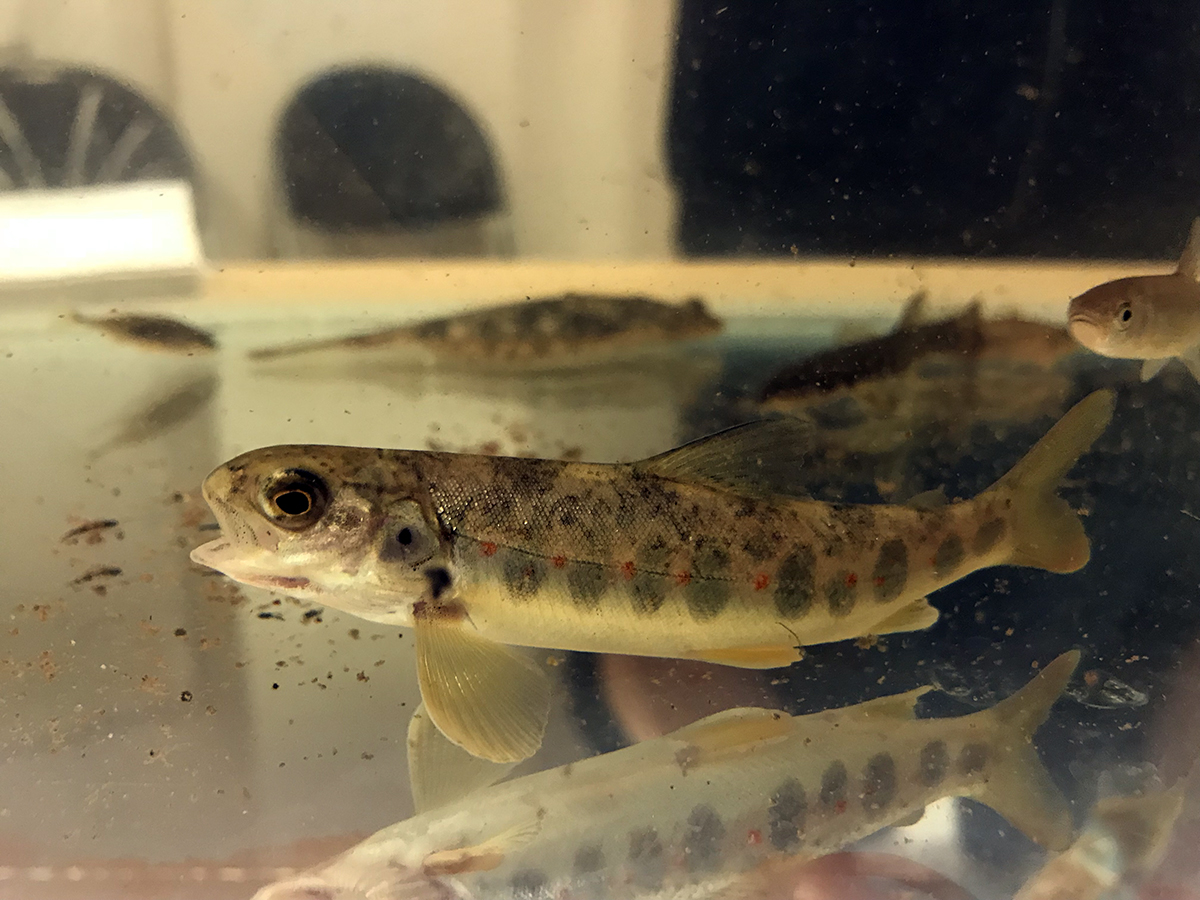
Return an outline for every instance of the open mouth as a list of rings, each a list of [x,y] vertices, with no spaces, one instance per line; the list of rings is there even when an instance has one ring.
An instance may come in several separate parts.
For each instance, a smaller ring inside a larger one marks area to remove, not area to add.
[[[1093,349],[1103,346],[1107,330],[1091,317],[1083,315],[1076,315],[1069,318],[1068,325],[1069,332],[1077,341]]]
[[[228,539],[222,538],[198,546],[191,551],[190,557],[193,562],[217,570],[239,582],[257,587],[276,590],[314,592],[316,588],[307,577],[302,576],[278,574],[263,570],[256,566],[254,560],[238,550]]]

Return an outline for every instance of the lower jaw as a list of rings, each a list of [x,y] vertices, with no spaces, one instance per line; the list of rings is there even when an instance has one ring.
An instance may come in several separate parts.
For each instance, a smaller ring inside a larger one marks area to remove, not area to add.
[[[307,593],[313,593],[317,591],[308,578],[299,576],[265,575],[255,575],[243,579],[247,583],[257,587],[287,591],[303,591]]]

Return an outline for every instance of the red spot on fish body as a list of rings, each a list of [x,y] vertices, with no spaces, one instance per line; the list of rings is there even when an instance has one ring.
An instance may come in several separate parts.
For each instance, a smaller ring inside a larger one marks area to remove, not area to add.
[[[626,580],[631,580],[636,573],[636,567],[634,561],[626,561],[621,566],[621,570]]]
[[[847,806],[847,800],[838,800],[835,806],[835,812],[840,815],[846,812]]]
[[[681,586],[685,586],[689,584],[692,576],[690,572],[680,572],[675,575],[676,583]]]
[[[555,568],[561,569],[565,567],[567,561],[565,556],[559,555],[552,558],[552,563]]]
[[[762,843],[762,835],[760,831],[751,829],[748,833],[746,841],[748,845],[754,846]]]
[[[755,590],[764,590],[770,583],[770,576],[765,573],[759,573],[754,577],[753,585]]]
[[[481,542],[480,548],[482,553],[485,557],[491,557],[496,553],[498,548],[496,544],[492,542],[484,541],[486,542]]]
[[[931,556],[928,560],[928,563],[931,568],[936,568],[936,558]]]
[[[874,585],[877,587],[882,587],[885,582],[885,578],[882,576],[876,576],[874,579]]]
[[[856,586],[858,578],[856,573],[851,572],[846,576],[845,582],[847,587],[852,587]]]

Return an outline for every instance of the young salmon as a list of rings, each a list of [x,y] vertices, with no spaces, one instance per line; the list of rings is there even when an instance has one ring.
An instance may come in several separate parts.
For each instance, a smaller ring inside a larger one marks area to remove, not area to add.
[[[423,350],[436,360],[470,366],[550,367],[606,358],[623,349],[702,337],[719,332],[723,326],[697,297],[676,305],[642,296],[618,296],[568,293],[557,297],[535,299],[351,336],[304,342],[252,351],[249,357],[261,361],[302,356],[321,351],[395,350],[406,346]]]
[[[1068,310],[1069,328],[1072,335],[1083,346],[1103,356],[1144,360],[1141,377],[1147,381],[1173,358],[1179,358],[1196,378],[1200,380],[1200,282],[1200,222],[1199,218],[1193,221],[1188,240],[1175,272],[1167,275],[1129,277],[1106,282],[1072,299]]]
[[[320,867],[262,889],[254,900],[347,900],[378,897],[399,900],[572,897],[658,900],[781,896],[770,889],[785,873],[888,826],[913,820],[928,804],[948,796],[973,797],[997,810],[1020,830],[1049,849],[1063,849],[1071,839],[1069,806],[1043,767],[1031,742],[1073,671],[1079,654],[1062,654],[1016,694],[988,710],[956,718],[915,719],[914,705],[927,688],[799,718],[760,708],[721,712],[655,740],[474,792],[381,831]]]
[[[75,313],[71,316],[75,322],[95,328],[104,334],[117,340],[138,345],[147,349],[190,355],[211,352],[217,348],[217,342],[211,333],[176,318],[155,315],[131,314],[92,318]]]
[[[801,658],[803,645],[930,627],[939,615],[924,596],[981,567],[1010,563],[1070,573],[1088,562],[1089,544],[1078,516],[1055,493],[1058,482],[1107,425],[1114,401],[1110,392],[1098,392],[1078,403],[1005,477],[976,498],[937,509],[880,505],[843,506],[765,493],[761,479],[801,449],[790,421],[751,423],[633,464],[609,464],[324,446],[279,446],[250,451],[215,469],[202,489],[222,528],[222,537],[193,551],[192,558],[247,584],[276,589],[378,622],[415,628],[420,687],[431,718],[452,742],[498,763],[531,755],[539,746],[550,695],[544,674],[503,644],[692,659],[756,668],[783,667]]]

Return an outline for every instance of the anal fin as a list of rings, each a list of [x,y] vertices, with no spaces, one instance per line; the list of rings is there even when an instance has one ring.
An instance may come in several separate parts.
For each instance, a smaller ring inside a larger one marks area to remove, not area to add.
[[[514,763],[533,755],[540,747],[549,713],[551,688],[548,676],[534,663],[510,647],[479,637],[465,620],[419,616],[415,623],[418,676],[423,702],[434,724],[451,742],[471,754],[496,763]]]
[[[766,669],[787,667],[803,658],[803,651],[795,646],[784,645],[755,645],[697,650],[680,654],[681,658],[693,659],[718,664],[743,668]]]
[[[431,720],[422,703],[411,718],[407,735],[407,754],[409,778],[416,813],[427,811],[462,798],[476,790],[492,785],[506,776],[516,763],[497,763],[472,755],[446,738]]]
[[[873,626],[872,633],[881,635],[885,634],[923,630],[929,628],[938,621],[939,611],[930,604],[926,598],[920,598],[901,608]]]

